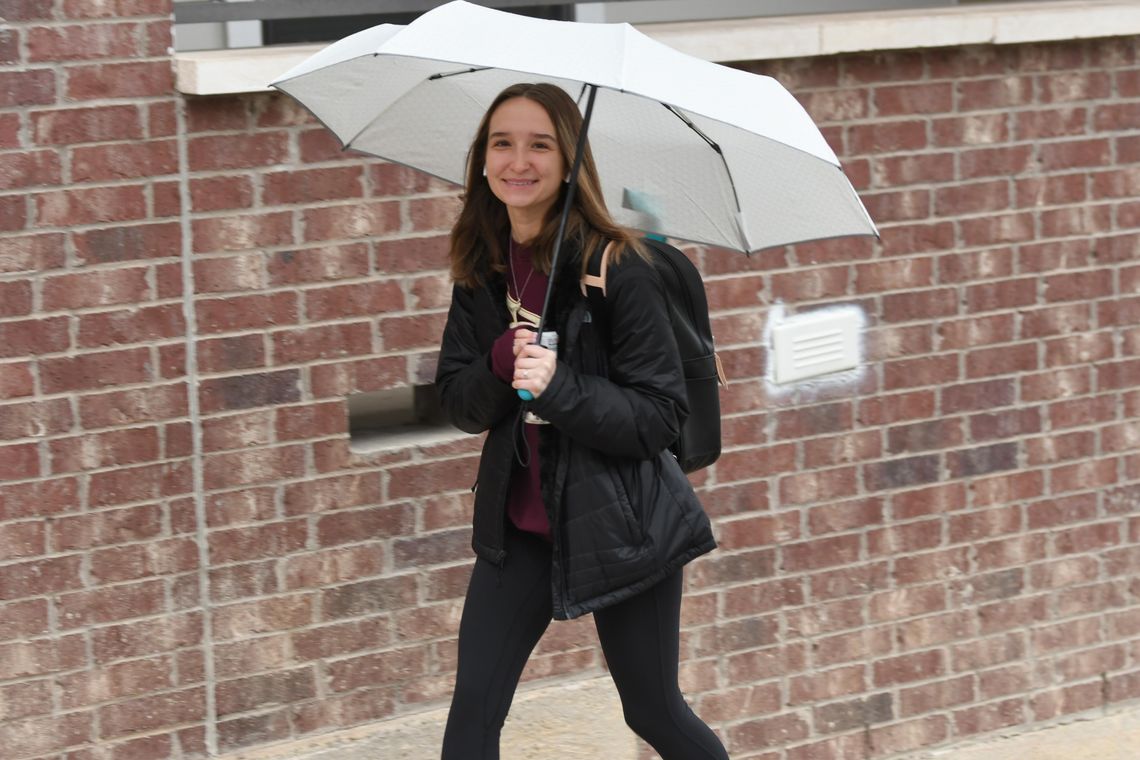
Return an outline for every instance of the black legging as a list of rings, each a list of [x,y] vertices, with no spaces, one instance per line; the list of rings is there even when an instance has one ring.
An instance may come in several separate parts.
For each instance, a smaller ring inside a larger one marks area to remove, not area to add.
[[[442,760],[498,760],[501,729],[508,713],[518,681],[530,654],[551,621],[551,551],[548,543],[536,537],[509,528],[507,539],[508,561],[502,570],[479,558],[473,570],[460,625],[457,680],[443,742]],[[606,661],[620,697],[626,723],[666,760],[729,760],[719,738],[690,709],[678,689],[679,619],[683,575],[679,571],[653,587],[625,601],[594,613],[595,624]]]

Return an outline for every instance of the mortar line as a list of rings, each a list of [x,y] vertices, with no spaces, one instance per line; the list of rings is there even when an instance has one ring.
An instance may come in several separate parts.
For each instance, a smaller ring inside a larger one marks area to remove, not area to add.
[[[195,519],[195,539],[199,563],[198,573],[199,605],[202,615],[202,644],[204,664],[205,698],[205,738],[207,755],[218,756],[218,719],[215,690],[216,682],[209,571],[210,565],[204,480],[204,453],[201,413],[198,394],[199,375],[196,351],[198,335],[194,303],[194,280],[192,262],[191,196],[189,186],[188,132],[186,113],[186,99],[179,95],[176,106],[180,209],[182,308],[185,324],[187,392],[188,411],[192,443],[191,470]]]

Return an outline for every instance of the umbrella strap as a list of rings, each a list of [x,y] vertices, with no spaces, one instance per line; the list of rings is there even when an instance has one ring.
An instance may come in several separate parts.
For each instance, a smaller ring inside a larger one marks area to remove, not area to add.
[[[545,326],[547,313],[557,271],[557,266],[569,213],[575,197],[578,181],[578,177],[583,157],[596,94],[597,86],[591,84],[582,126],[578,138],[565,201],[562,211],[550,267],[550,275],[541,315],[535,336],[534,342],[538,343]]]

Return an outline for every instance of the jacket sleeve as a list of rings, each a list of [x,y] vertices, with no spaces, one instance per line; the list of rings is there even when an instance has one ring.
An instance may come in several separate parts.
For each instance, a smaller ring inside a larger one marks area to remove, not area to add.
[[[491,368],[490,350],[482,351],[478,345],[475,329],[475,300],[478,292],[455,285],[442,341],[436,376],[436,383],[444,413],[449,422],[465,432],[477,434],[488,429],[505,416],[516,411],[520,401],[515,390],[494,375]]]
[[[661,279],[651,264],[632,254],[608,272],[606,297],[609,333],[608,378],[582,374],[561,360],[549,387],[530,404],[533,411],[578,442],[610,455],[647,459],[657,455],[675,441],[688,411],[682,366],[670,323]]]

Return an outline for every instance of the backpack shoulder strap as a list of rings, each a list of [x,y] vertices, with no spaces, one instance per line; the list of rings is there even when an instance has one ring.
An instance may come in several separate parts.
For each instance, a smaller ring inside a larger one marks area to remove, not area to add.
[[[606,294],[606,278],[609,261],[615,242],[610,240],[600,255],[595,251],[588,263],[587,271],[581,278],[580,286],[583,295],[589,297],[592,289],[599,289],[603,298]]]

